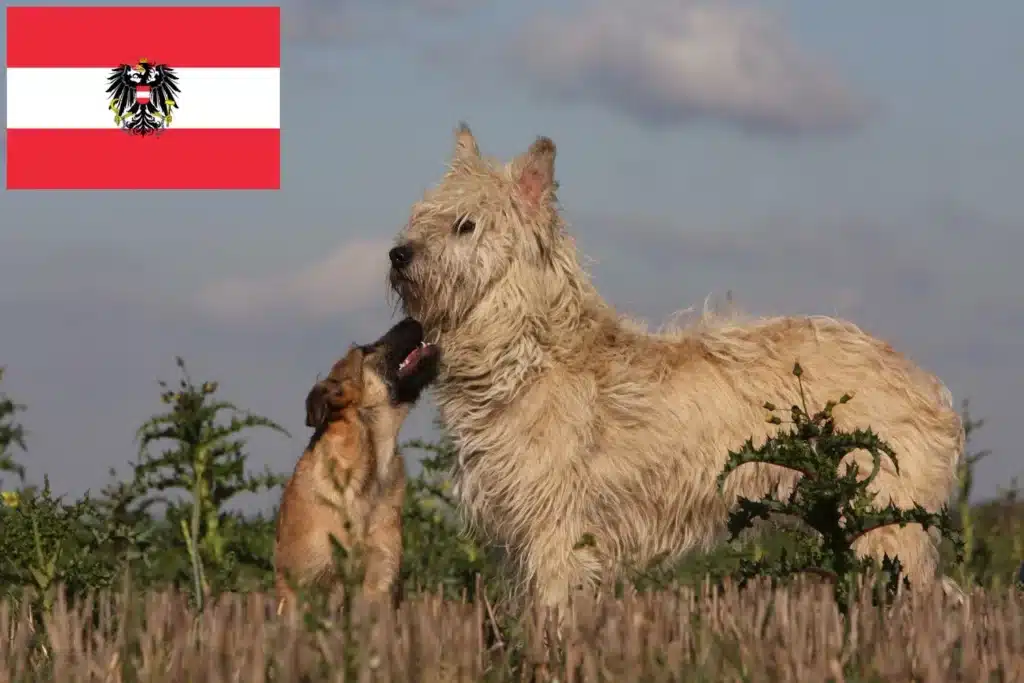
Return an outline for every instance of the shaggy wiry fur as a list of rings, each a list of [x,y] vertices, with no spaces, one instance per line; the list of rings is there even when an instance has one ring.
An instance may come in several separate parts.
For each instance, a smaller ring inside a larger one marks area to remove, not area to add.
[[[412,208],[411,217],[391,254],[390,282],[406,311],[425,325],[428,337],[440,343],[444,359],[436,392],[443,422],[458,448],[457,491],[470,519],[508,545],[545,605],[563,605],[573,584],[587,584],[611,569],[708,547],[722,539],[729,504],[739,495],[759,497],[774,487],[784,492],[794,481],[789,472],[767,465],[745,465],[728,478],[724,500],[714,484],[729,452],[749,437],[761,443],[778,428],[766,423],[765,400],[785,407],[798,401],[792,364],[799,360],[811,409],[851,391],[855,399],[834,411],[839,428],[871,427],[892,445],[900,460],[900,475],[886,461],[874,485],[879,501],[936,510],[951,494],[965,435],[948,389],[891,347],[848,322],[824,317],[782,317],[748,320],[708,317],[691,327],[654,334],[620,317],[597,293],[581,266],[556,206],[554,174],[555,145],[543,137],[508,165],[483,158],[469,129],[461,126],[448,173]],[[931,580],[935,575],[938,549],[917,525],[876,530],[857,542],[860,553],[898,555],[913,580]],[[597,545],[574,548],[588,532]],[[868,472],[866,452],[850,454]]]

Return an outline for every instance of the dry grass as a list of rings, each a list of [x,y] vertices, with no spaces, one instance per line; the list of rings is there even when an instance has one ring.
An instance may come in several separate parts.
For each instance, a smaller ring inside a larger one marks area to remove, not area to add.
[[[506,627],[498,639],[488,606],[422,596],[406,601],[398,611],[385,613],[374,628],[340,628],[341,610],[329,612],[334,623],[317,630],[295,615],[273,616],[271,596],[229,594],[209,603],[203,614],[194,614],[183,595],[163,591],[139,595],[128,591],[99,595],[74,607],[58,599],[50,616],[38,625],[26,609],[0,603],[0,681],[207,683],[283,681],[524,681],[518,671],[535,670],[522,659],[538,663],[544,654],[539,635],[544,620],[536,613],[525,619],[520,633]],[[780,683],[898,681],[943,682],[1024,681],[1024,593],[973,593],[962,608],[951,607],[937,594],[909,596],[885,611],[872,607],[867,596],[851,613],[848,635],[826,586],[806,583],[773,592],[765,586],[722,592],[692,590],[628,595],[621,600],[581,601],[563,625],[563,643],[547,667],[559,681],[770,681]],[[354,620],[366,623],[364,610],[355,608]]]

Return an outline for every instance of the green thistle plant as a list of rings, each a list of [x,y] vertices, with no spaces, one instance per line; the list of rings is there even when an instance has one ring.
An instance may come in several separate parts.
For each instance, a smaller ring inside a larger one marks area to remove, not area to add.
[[[180,357],[175,360],[183,376],[176,391],[160,380],[162,402],[170,407],[167,412],[152,417],[139,428],[140,460],[134,467],[136,487],[139,491],[160,492],[175,490],[188,493],[190,500],[183,507],[165,498],[151,498],[168,504],[179,519],[180,531],[188,549],[193,587],[197,601],[208,587],[204,562],[219,570],[229,564],[226,504],[239,494],[261,492],[281,485],[286,479],[268,470],[261,474],[251,474],[246,471],[246,440],[240,434],[254,428],[267,428],[289,437],[286,430],[270,419],[242,411],[232,403],[214,399],[219,385],[215,382],[194,383]],[[149,445],[159,441],[171,442],[172,446],[156,456],[148,452]],[[230,416],[226,423],[220,421],[221,414],[226,412]]]
[[[825,577],[833,583],[838,604],[844,611],[855,591],[857,578],[877,566],[874,558],[859,558],[853,548],[854,542],[868,532],[889,525],[915,523],[927,528],[935,527],[952,542],[958,558],[963,557],[964,543],[946,506],[934,514],[917,505],[910,509],[901,509],[891,503],[883,509],[874,505],[874,495],[868,489],[880,469],[882,455],[889,458],[898,473],[900,467],[892,448],[869,429],[846,432],[836,429],[833,409],[853,399],[848,393],[837,401],[828,401],[820,412],[809,414],[801,378],[802,370],[797,362],[793,371],[798,384],[802,405],[790,408],[791,428],[755,449],[751,438],[737,451],[731,452],[717,483],[722,491],[727,475],[742,465],[757,462],[775,465],[799,472],[801,476],[790,495],[784,501],[772,494],[760,500],[738,499],[737,507],[730,515],[728,527],[733,540],[758,519],[766,520],[776,515],[797,516],[812,532],[791,556],[783,550],[778,557],[741,561],[739,577],[743,583],[755,576],[787,577],[801,573],[810,573]],[[881,563],[882,577],[887,577],[886,593],[891,596],[901,582],[899,559],[886,556]],[[861,480],[858,466],[843,467],[842,459],[858,448],[868,452],[873,460],[871,472]],[[772,414],[768,421],[776,425],[784,424],[774,405],[767,403],[763,406]],[[902,576],[904,586],[910,583]]]
[[[25,452],[24,429],[16,420],[16,415],[25,410],[25,406],[15,402],[5,393],[0,392],[0,473],[11,473],[17,476],[20,482],[24,482],[25,468],[15,461],[11,451],[15,448]],[[0,381],[2,381],[5,368],[0,365]]]

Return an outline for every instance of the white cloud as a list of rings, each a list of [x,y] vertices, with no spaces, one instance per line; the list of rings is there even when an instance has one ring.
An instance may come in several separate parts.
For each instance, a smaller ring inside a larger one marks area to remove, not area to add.
[[[377,298],[383,304],[385,300],[385,280],[388,263],[387,258],[388,242],[380,240],[362,240],[345,243],[325,257],[297,273],[273,275],[263,278],[233,278],[217,282],[201,291],[198,304],[204,312],[229,321],[248,321],[275,314],[312,320],[324,320],[339,314],[361,309]]]
[[[519,37],[518,55],[543,93],[562,99],[598,101],[648,125],[673,125],[697,119],[717,119],[748,130],[781,133],[828,132],[856,127],[866,113],[864,103],[821,58],[807,53],[795,43],[777,17],[762,9],[723,0],[602,0],[574,17],[539,16]]]

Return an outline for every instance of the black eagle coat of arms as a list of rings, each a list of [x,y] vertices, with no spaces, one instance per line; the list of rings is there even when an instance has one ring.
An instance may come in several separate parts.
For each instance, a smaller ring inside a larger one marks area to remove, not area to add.
[[[107,95],[110,100],[109,108],[114,114],[114,123],[129,133],[143,136],[157,133],[168,127],[173,120],[172,109],[178,108],[177,99],[179,91],[177,76],[170,66],[149,63],[147,59],[140,59],[136,65],[123,64],[113,69],[108,79]]]

